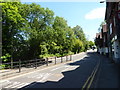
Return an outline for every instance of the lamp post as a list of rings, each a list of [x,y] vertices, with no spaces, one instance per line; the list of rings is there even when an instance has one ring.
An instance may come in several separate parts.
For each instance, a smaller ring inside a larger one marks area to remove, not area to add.
[[[102,0],[104,1],[100,1],[100,3],[104,3],[106,1]]]

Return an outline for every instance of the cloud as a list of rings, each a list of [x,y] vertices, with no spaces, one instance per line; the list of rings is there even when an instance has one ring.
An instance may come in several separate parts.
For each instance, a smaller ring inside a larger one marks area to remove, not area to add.
[[[85,17],[85,19],[92,19],[90,20],[94,19],[103,18],[105,17],[105,9],[106,11],[105,7],[100,7],[102,8],[98,8],[94,9],[86,14]]]

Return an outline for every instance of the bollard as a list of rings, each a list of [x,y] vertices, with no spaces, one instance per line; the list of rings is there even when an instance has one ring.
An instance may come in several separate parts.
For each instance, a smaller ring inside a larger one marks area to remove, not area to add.
[[[19,74],[21,71],[21,60],[19,58]]]
[[[55,58],[55,65],[56,63],[56,56]]]
[[[46,58],[46,66],[48,66],[48,58]]]
[[[61,56],[61,64],[63,62],[63,58]]]
[[[37,69],[37,59],[35,59],[35,69]]]

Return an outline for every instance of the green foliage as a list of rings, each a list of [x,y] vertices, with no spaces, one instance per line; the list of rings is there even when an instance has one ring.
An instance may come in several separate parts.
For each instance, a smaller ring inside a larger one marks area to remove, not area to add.
[[[46,58],[56,56],[53,54],[42,54],[44,55],[39,55],[39,58]]]
[[[4,69],[10,66],[11,65],[6,64],[8,65],[4,65],[4,62],[6,62],[10,61],[11,55],[8,53],[7,53],[3,56],[1,56],[2,62],[3,64],[0,65],[0,70],[3,69]]]
[[[5,65],[3,64],[0,65],[0,70],[4,69],[5,67]]]
[[[86,38],[82,28],[81,27],[77,25],[77,26],[73,28],[74,33],[76,37],[77,38],[84,42],[85,40],[86,42]]]
[[[41,54],[43,55],[44,54],[48,54],[47,44],[46,43],[42,43],[42,45],[40,45]]]
[[[84,50],[83,43],[81,40],[77,39],[75,41],[74,48],[73,49],[74,53],[78,53]]]
[[[91,41],[89,41],[89,42],[89,46],[91,49],[93,45],[94,47],[95,43]]]
[[[11,55],[8,53],[5,54],[5,55],[1,57],[2,61],[6,62],[7,61],[10,59]]]
[[[60,57],[60,56],[69,55],[75,53],[77,53],[88,50],[87,49],[89,44],[81,27],[77,25],[76,27],[72,28],[67,25],[67,21],[62,17],[56,16],[55,18],[54,16],[54,12],[48,8],[44,8],[34,3],[30,4],[23,4],[19,2],[4,2],[3,6],[2,7],[3,14],[2,15],[2,25],[3,29],[2,33],[3,37],[3,42],[4,42],[2,46],[3,50],[3,57],[4,61],[11,61],[7,59],[9,55],[7,55],[7,53],[11,54],[11,56],[13,59],[13,61],[20,59],[27,60],[27,59],[42,58],[55,56]]]

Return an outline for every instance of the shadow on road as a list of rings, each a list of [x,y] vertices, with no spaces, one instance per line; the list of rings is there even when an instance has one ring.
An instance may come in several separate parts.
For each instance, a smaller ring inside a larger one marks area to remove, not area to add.
[[[96,58],[97,54],[93,52],[91,53],[87,53],[87,56],[84,58],[78,61],[71,63],[67,63],[67,65],[74,66],[79,65],[79,67],[74,70],[62,72],[62,73],[64,77],[60,80],[56,82],[52,81],[47,81],[43,83],[39,82],[34,82],[18,90],[21,90],[27,88],[81,88],[85,82],[87,78],[88,78],[91,73],[93,69],[96,64],[97,60],[98,57],[97,56]]]
[[[47,81],[43,83],[39,82],[34,82],[18,90],[22,90],[28,88],[81,88],[84,84],[90,75],[98,60],[99,60],[100,58],[103,63],[101,66],[102,72],[98,72],[102,75],[98,78],[100,78],[99,82],[96,82],[100,85],[97,87],[101,88],[99,87],[106,88],[113,87],[117,87],[117,84],[113,86],[112,86],[114,82],[111,81],[115,81],[118,79],[116,77],[116,80],[114,80],[114,78],[113,79],[109,79],[109,81],[107,81],[109,77],[110,78],[115,77],[116,76],[112,76],[110,75],[115,75],[114,73],[115,73],[116,69],[113,67],[115,67],[114,65],[110,63],[108,58],[98,54],[94,52],[88,52],[86,57],[78,61],[71,63],[67,63],[67,65],[74,66],[79,66],[79,67],[73,70],[69,71],[62,72],[62,73],[64,77],[58,81],[54,82],[56,81]],[[103,82],[104,80],[104,85],[102,84]],[[115,72],[113,73],[111,72]]]

